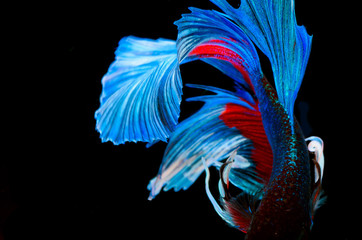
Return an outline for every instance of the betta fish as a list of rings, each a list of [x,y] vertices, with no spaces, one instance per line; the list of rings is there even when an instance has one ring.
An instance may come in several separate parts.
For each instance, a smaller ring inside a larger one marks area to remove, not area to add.
[[[230,5],[227,0],[210,0],[219,10],[207,10],[192,8],[175,23],[178,31],[177,41],[160,38],[156,40],[130,36],[122,38],[115,53],[115,59],[102,79],[102,90],[99,109],[95,113],[96,127],[102,141],[111,141],[116,145],[128,142],[147,142],[147,148],[160,141],[168,142],[157,174],[148,185],[150,200],[162,191],[188,189],[202,173],[206,173],[205,185],[206,193],[218,215],[231,226],[245,233],[248,240],[260,239],[308,239],[316,210],[323,201],[321,185],[324,165],[323,141],[317,137],[305,138],[294,114],[294,104],[303,79],[310,53],[312,38],[303,26],[297,25],[293,0],[241,0],[238,8]],[[181,78],[180,65],[199,59],[216,68],[233,80],[234,90],[228,90],[206,85],[186,84],[187,87],[200,89],[211,94],[188,98],[187,101],[200,101],[204,103],[198,111],[179,123],[183,84]],[[209,168],[213,166],[219,170],[220,178],[218,186],[220,197],[217,201],[209,189]],[[262,70],[257,48],[269,59],[273,73],[274,85],[267,79]]]

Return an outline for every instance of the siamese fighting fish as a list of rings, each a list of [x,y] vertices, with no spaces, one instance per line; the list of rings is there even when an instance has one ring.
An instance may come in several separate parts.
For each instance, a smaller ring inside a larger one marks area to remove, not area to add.
[[[321,187],[324,164],[323,141],[318,137],[313,136],[305,138],[294,114],[294,104],[303,79],[310,53],[312,38],[303,26],[298,26],[296,21],[294,0],[241,0],[238,8],[230,5],[227,0],[210,0],[218,10],[205,10],[192,7],[175,22],[178,32],[176,40],[160,38],[155,40],[129,36],[122,38],[115,53],[115,59],[102,79],[102,90],[99,109],[95,112],[96,128],[103,142],[110,141],[116,145],[132,142],[147,142],[147,148],[160,141],[168,142],[157,174],[148,185],[150,201],[162,190],[187,190],[204,172],[206,193],[217,214],[231,226],[245,233],[245,239],[251,240],[274,239],[308,239],[316,210],[324,200]],[[180,65],[196,60],[200,60],[216,68],[232,80],[234,89],[222,89],[217,87],[187,83],[187,87],[201,89],[206,95],[191,97],[186,101],[201,101],[204,105],[191,116],[179,122],[183,83],[181,78]],[[210,166],[219,170],[219,197],[214,198],[209,188]],[[273,82],[269,81],[263,73],[258,54],[263,54],[269,59],[273,75]]]

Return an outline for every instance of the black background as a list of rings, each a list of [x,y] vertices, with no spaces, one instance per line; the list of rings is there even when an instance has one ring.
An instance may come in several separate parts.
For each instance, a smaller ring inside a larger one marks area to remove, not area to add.
[[[191,6],[207,9],[216,8],[206,0],[163,1],[100,2],[90,1],[83,4],[66,3],[34,4],[8,7],[15,12],[8,17],[16,25],[7,25],[9,32],[4,38],[11,43],[5,78],[2,90],[5,97],[3,104],[3,137],[5,141],[0,171],[0,210],[3,239],[129,239],[150,237],[160,239],[180,238],[193,239],[215,239],[219,238],[242,239],[243,234],[227,226],[214,211],[205,193],[203,175],[189,190],[176,193],[172,191],[163,192],[151,202],[147,201],[148,193],[146,188],[148,181],[156,175],[166,144],[160,143],[146,150],[144,143],[129,143],[119,146],[101,142],[95,128],[94,112],[99,106],[99,98],[101,91],[101,78],[114,58],[114,52],[121,37],[131,35],[155,39],[159,37],[176,39],[178,29],[173,24]],[[314,36],[310,59],[296,105],[296,113],[306,131],[311,135],[320,136],[325,142],[326,167],[323,185],[328,197],[327,203],[317,212],[311,239],[357,239],[353,234],[360,220],[359,203],[359,180],[357,175],[360,137],[358,125],[360,94],[357,43],[355,32],[357,15],[352,14],[353,6],[317,4],[312,0],[296,1],[297,24],[306,26],[308,33]],[[209,84],[229,88],[232,82],[216,70],[202,63],[194,62],[181,67],[183,82]],[[183,102],[181,120],[201,106]],[[272,80],[269,64],[261,57],[265,74]],[[184,87],[184,99],[197,93]],[[309,105],[309,111],[301,108],[300,102]]]

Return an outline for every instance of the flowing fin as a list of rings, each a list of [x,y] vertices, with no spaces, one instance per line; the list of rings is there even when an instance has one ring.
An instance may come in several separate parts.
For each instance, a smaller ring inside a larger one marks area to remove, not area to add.
[[[261,79],[263,75],[260,66],[258,55],[254,46],[250,40],[240,28],[223,14],[219,12],[211,10],[204,10],[190,7],[191,13],[183,14],[181,19],[175,22],[178,28],[178,36],[177,40],[178,54],[179,58],[182,63],[200,59],[215,67],[225,74],[233,79],[247,89],[252,89],[251,83],[251,79]]]
[[[239,8],[235,8],[230,5],[227,0],[209,0],[216,5],[233,21],[241,28],[256,45],[270,60],[274,75],[274,79],[279,98],[293,122],[293,113],[294,103],[302,81],[310,53],[312,37],[308,35],[305,28],[297,25],[296,21],[294,5],[294,0],[241,0]]]
[[[314,158],[312,158],[312,160],[315,166],[315,181],[314,188],[311,199],[311,214],[312,222],[317,209],[324,204],[326,200],[326,196],[324,194],[323,196],[322,182],[324,166],[324,157],[323,150],[324,146],[323,142],[321,138],[312,136],[305,139],[306,141],[310,141],[308,144],[308,150],[312,153],[314,154]],[[312,226],[314,224],[311,224],[311,228]]]
[[[202,172],[201,157],[208,158],[208,164],[218,166],[218,162],[228,157],[233,150],[240,146],[242,153],[237,155],[241,162],[231,169],[230,180],[233,184],[247,192],[253,192],[259,189],[269,177],[272,163],[271,150],[263,128],[257,101],[253,91],[253,82],[263,77],[256,50],[248,38],[241,29],[219,12],[189,8],[192,12],[188,14],[184,14],[180,20],[176,22],[179,32],[177,43],[179,60],[183,63],[200,59],[212,64],[226,74],[234,79],[236,84],[236,92],[232,93],[228,91],[211,87],[192,85],[217,94],[213,95],[191,98],[192,101],[202,101],[206,102],[201,110],[180,124],[172,135],[168,145],[157,177],[152,180],[148,187],[151,191],[150,196],[151,198],[158,194],[163,187],[167,190],[173,188],[174,190],[187,189]],[[248,117],[241,128],[237,123],[238,117]],[[243,137],[243,131],[251,137],[250,139]],[[243,164],[251,167],[241,168]],[[250,140],[254,146],[250,147]],[[255,149],[254,153],[249,149]]]
[[[257,208],[262,197],[262,193],[259,189],[259,191],[253,193],[249,193],[243,192],[237,196],[223,202],[223,207],[232,220],[233,224],[231,226],[237,228],[242,232],[246,233],[249,228],[252,218]]]
[[[315,181],[316,183],[319,179],[322,183],[323,174],[324,170],[324,153],[323,155],[324,144],[322,139],[318,137],[313,136],[305,139],[306,141],[310,141],[308,145],[308,150],[313,153],[315,154],[315,161],[318,165],[319,171],[316,166],[315,173]]]
[[[251,158],[256,165],[256,172],[263,183],[267,182],[270,177],[272,167],[273,159],[272,149],[271,148],[264,129],[260,112],[257,104],[254,105],[253,108],[245,108],[244,106],[232,103],[226,105],[225,110],[220,117],[228,127],[238,129],[242,135],[251,140],[253,144],[253,148]],[[239,175],[235,176],[235,178],[238,179]]]
[[[196,59],[207,60],[206,62],[214,64],[217,63],[217,68],[235,80],[238,95],[249,103],[249,107],[231,102],[228,103],[225,110],[220,117],[226,125],[232,128],[237,128],[241,134],[252,140],[254,144],[253,159],[257,164],[257,171],[262,179],[268,181],[270,175],[272,163],[272,154],[270,146],[264,130],[257,100],[253,91],[253,82],[260,80],[263,76],[260,66],[259,59],[256,50],[248,37],[243,30],[224,15],[216,11],[204,10],[194,8],[190,8],[191,13],[182,15],[182,18],[176,22],[179,32],[177,43],[180,61],[188,61]],[[231,179],[235,179],[233,173]]]
[[[225,199],[229,199],[230,197],[230,195],[228,191],[229,189],[229,177],[230,171],[232,167],[232,164],[237,153],[237,150],[234,150],[230,156],[225,163],[221,165],[220,170],[219,190],[220,196]]]
[[[251,149],[251,145],[250,141],[241,135],[237,129],[227,127],[219,117],[225,109],[225,105],[229,102],[239,103],[241,105],[248,106],[247,102],[241,99],[234,93],[223,90],[217,88],[197,85],[189,85],[189,86],[201,88],[216,93],[216,95],[208,95],[191,99],[191,101],[205,101],[204,105],[198,112],[181,122],[171,136],[162,161],[158,175],[151,181],[148,187],[150,191],[150,199],[156,196],[163,187],[166,191],[172,188],[176,191],[182,189],[186,189],[197,179],[204,169],[202,165],[202,156],[208,159],[207,165],[217,165],[217,162],[226,159],[235,149],[239,148],[238,155],[243,156],[245,160],[250,153]]]
[[[145,142],[166,141],[177,125],[180,112],[180,106],[182,91],[182,83],[180,74],[175,41],[164,39],[153,40],[149,39],[145,39],[129,36],[120,40],[119,45],[115,53],[116,57],[115,61],[111,64],[107,72],[102,79],[103,90],[100,98],[101,105],[95,114],[96,124],[96,128],[100,133],[102,141],[111,141],[115,144],[122,144],[128,141],[136,142],[141,141]]]
[[[232,168],[236,154],[236,149],[231,155],[228,160],[224,163],[220,169],[219,193],[221,197],[220,202],[220,206],[211,193],[209,186],[210,173],[206,162],[204,158],[202,158],[203,163],[205,168],[206,175],[205,182],[205,187],[207,195],[215,210],[221,218],[227,222],[231,227],[234,227],[245,233],[246,233],[248,229],[253,215],[257,207],[258,203],[262,196],[261,191],[255,192],[252,194],[248,194],[243,192],[236,197],[231,197],[228,191],[229,180],[228,177]]]
[[[230,215],[224,210],[222,209],[213,196],[210,191],[209,186],[210,172],[208,168],[208,166],[205,159],[203,158],[202,157],[203,167],[204,165],[206,175],[205,176],[205,188],[207,195],[215,210],[221,218],[227,222],[228,224],[233,225],[233,222]]]

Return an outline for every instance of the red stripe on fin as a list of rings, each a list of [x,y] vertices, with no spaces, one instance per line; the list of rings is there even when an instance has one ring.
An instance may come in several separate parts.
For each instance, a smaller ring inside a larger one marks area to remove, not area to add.
[[[226,105],[225,111],[219,116],[229,128],[235,127],[240,131],[242,135],[249,139],[253,142],[254,148],[252,151],[252,158],[256,165],[256,169],[258,176],[262,178],[266,182],[269,180],[271,172],[273,159],[272,151],[266,135],[264,129],[260,112],[257,104],[252,109],[236,104],[231,103]],[[247,84],[249,85],[251,90],[254,91],[249,74],[246,68],[247,65],[240,55],[231,49],[224,46],[231,45],[227,41],[235,42],[235,40],[225,38],[225,40],[221,39],[214,39],[203,43],[194,48],[189,54],[189,56],[196,56],[200,58],[213,58],[227,61],[233,65],[242,75]]]
[[[194,48],[189,54],[189,56],[197,56],[200,58],[213,58],[226,61],[232,64],[242,75],[244,79],[253,91],[254,91],[253,85],[252,85],[250,77],[247,71],[244,66],[246,63],[239,54],[232,50],[228,48],[221,45],[221,44],[226,45],[230,45],[226,41],[219,39],[214,39],[201,44]],[[237,41],[231,39],[227,39],[234,42]]]
[[[219,116],[227,126],[231,128],[234,127],[238,129],[242,135],[249,139],[253,142],[253,148],[252,152],[251,157],[254,162],[256,166],[256,171],[259,177],[266,182],[269,180],[272,168],[273,158],[272,150],[267,138],[263,125],[260,110],[259,112],[258,104],[255,104],[252,109],[233,103],[228,103],[230,104],[226,104],[225,111]]]

